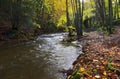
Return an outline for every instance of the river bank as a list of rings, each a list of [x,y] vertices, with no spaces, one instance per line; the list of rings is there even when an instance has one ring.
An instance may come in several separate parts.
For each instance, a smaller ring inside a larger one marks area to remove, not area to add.
[[[96,32],[96,31],[88,33],[87,33],[82,37],[83,38],[79,40],[81,43],[83,47],[82,50],[84,53],[79,55],[76,60],[73,64],[73,68],[69,70],[68,71],[68,75],[67,79],[78,79],[82,78],[91,79],[119,79],[120,77],[120,27],[115,27],[116,29],[114,33],[108,36],[101,32]]]
[[[15,43],[19,43],[26,42],[31,40],[35,40],[38,36],[45,34],[59,33],[57,32],[61,33],[64,31],[59,29],[57,30],[53,30],[49,29],[49,30],[42,28],[24,28],[22,27],[17,30],[13,30],[11,27],[5,26],[3,27],[2,25],[0,28],[0,45],[3,45],[5,43],[11,43],[11,42]]]

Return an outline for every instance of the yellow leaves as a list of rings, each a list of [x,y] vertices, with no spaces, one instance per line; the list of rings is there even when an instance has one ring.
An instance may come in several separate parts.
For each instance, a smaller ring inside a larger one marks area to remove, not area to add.
[[[106,68],[104,66],[100,66],[101,70],[102,69]]]
[[[61,15],[61,16],[58,21],[57,27],[59,27],[66,23],[67,22],[66,17],[66,15]]]
[[[107,74],[105,70],[103,73],[106,77]]]
[[[117,47],[115,46],[111,48],[109,49],[111,50],[105,49],[97,53],[92,53],[90,49],[89,51],[90,48],[86,47],[85,50],[86,51],[91,53],[88,53],[83,56],[81,55],[79,58],[79,62],[80,66],[77,67],[77,70],[79,67],[79,70],[78,70],[79,74],[80,77],[84,77],[84,75],[86,79],[106,79],[110,78],[113,79],[117,79],[118,75],[117,76],[118,72],[116,72],[116,69],[120,67],[119,63],[118,63],[119,61],[120,53],[116,51],[117,49]],[[117,53],[119,54],[116,54]],[[88,63],[89,62],[91,63]]]
[[[63,11],[67,8],[64,7],[66,7],[65,2],[65,0],[54,0],[54,7],[55,5],[54,9],[59,12],[62,11]],[[61,5],[62,5],[62,6],[61,7]]]
[[[83,72],[85,71],[85,68],[84,67],[80,67],[80,71]]]

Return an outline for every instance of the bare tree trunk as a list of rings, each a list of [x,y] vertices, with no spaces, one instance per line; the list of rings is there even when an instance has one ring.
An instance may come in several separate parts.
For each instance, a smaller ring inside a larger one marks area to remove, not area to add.
[[[12,3],[11,7],[12,5],[11,10],[11,19],[12,29],[14,30],[18,30],[18,28],[20,20],[20,16],[22,16],[20,14],[21,10],[20,12],[21,8],[21,1],[17,0],[18,1],[12,1]]]
[[[109,12],[109,21],[108,32],[111,34],[112,33],[112,29],[113,23],[112,24],[113,20],[113,15],[112,11],[113,13],[112,4],[112,0],[108,0],[108,4]]]
[[[106,19],[105,14],[106,16],[105,4],[104,0],[95,0],[96,8],[96,13],[97,11],[96,15],[97,13],[97,18],[100,18],[100,24],[102,24],[104,26],[106,23]]]
[[[66,16],[67,22],[67,26],[70,26],[70,22],[69,13],[68,4],[68,0],[66,0]]]
[[[76,28],[78,38],[80,38],[83,34],[82,28],[83,22],[82,23],[83,17],[83,10],[84,6],[83,8],[84,4],[83,6],[84,0],[83,1],[82,5],[80,1],[81,0],[75,0],[74,5],[75,9],[74,7],[75,10],[72,10],[75,12],[73,12],[75,15],[74,20],[74,24]]]

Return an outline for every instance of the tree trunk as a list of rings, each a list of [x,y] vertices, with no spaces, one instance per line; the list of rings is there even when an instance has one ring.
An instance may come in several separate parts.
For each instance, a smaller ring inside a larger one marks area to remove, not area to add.
[[[74,5],[75,5],[75,9],[73,13],[75,13],[74,22],[74,24],[76,28],[78,38],[80,38],[83,34],[82,29],[83,21],[82,23],[83,13],[83,6],[84,6],[82,2],[82,6],[80,0],[75,0]],[[83,2],[84,2],[84,1],[83,0]]]
[[[68,0],[66,0],[66,16],[67,22],[67,26],[70,26],[70,22],[69,13],[68,4]]]
[[[109,22],[108,31],[110,35],[112,33],[112,29],[113,23],[112,24],[113,20],[113,15],[112,11],[113,13],[112,4],[112,0],[108,0],[108,4],[109,12]]]
[[[17,1],[19,0],[15,1],[12,1],[11,4],[11,19],[12,29],[14,30],[18,30],[19,22],[20,22],[20,18],[21,14],[20,16],[21,8],[21,1]]]

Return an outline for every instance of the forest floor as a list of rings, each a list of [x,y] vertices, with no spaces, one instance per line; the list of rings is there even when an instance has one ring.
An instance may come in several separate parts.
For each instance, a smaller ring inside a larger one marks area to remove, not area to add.
[[[67,79],[78,79],[82,78],[91,79],[120,79],[120,26],[116,26],[115,29],[116,29],[114,33],[108,36],[103,33],[104,32],[99,32],[95,31],[93,32],[85,33],[82,39],[79,40],[81,43],[83,47],[83,49],[82,47],[84,53],[78,56],[78,58],[76,60],[73,64],[73,68],[69,70],[68,71],[68,75]]]

